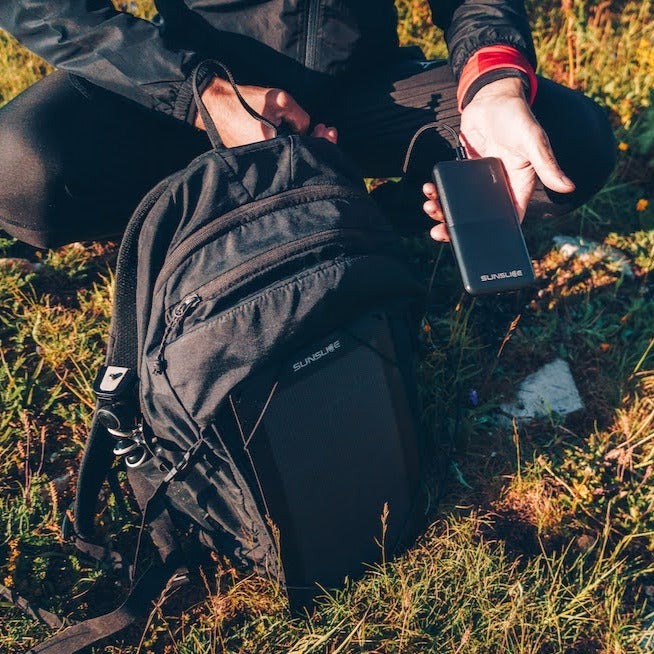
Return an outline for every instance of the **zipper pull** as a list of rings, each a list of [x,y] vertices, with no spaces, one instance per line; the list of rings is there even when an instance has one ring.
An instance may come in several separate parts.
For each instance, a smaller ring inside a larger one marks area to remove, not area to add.
[[[164,358],[164,353],[167,341],[171,335],[185,317],[201,300],[199,295],[193,293],[182,300],[173,311],[171,319],[166,328],[160,344],[153,370],[153,374],[162,374],[166,367],[166,362]]]

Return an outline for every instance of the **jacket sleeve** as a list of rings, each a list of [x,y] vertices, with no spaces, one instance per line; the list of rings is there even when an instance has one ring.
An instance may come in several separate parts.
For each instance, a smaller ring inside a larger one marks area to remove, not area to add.
[[[78,75],[96,84],[145,106],[172,115],[183,120],[188,118],[191,102],[191,90],[188,78],[198,58],[194,52],[177,49],[167,43],[164,31],[155,23],[115,10],[110,0],[0,0],[0,25],[26,47],[56,67]]]
[[[470,57],[478,50],[484,47],[494,45],[506,45],[514,48],[524,55],[533,68],[536,69],[536,57],[528,21],[522,0],[429,0],[434,24],[444,30],[450,58],[450,63],[457,83],[464,67]]]

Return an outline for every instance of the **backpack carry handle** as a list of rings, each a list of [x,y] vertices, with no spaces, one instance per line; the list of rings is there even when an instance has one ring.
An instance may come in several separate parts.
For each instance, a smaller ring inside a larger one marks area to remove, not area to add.
[[[249,115],[271,129],[275,137],[280,135],[280,127],[276,125],[253,109],[243,97],[230,70],[223,64],[216,60],[206,60],[199,64],[192,73],[192,82],[193,94],[196,105],[202,119],[210,141],[214,149],[224,147],[223,143],[216,126],[201,98],[198,80],[200,71],[205,72],[207,68],[212,68],[215,75],[215,69],[221,69],[232,88],[238,100]]]

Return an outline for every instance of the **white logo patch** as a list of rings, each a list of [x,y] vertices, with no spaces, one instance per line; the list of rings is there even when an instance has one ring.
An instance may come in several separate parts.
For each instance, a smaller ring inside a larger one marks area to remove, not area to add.
[[[114,391],[118,386],[128,370],[128,368],[116,366],[108,366],[100,385],[100,391],[110,393]]]

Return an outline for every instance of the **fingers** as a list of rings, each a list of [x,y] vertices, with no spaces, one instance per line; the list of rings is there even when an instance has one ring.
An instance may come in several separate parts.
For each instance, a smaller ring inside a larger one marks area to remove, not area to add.
[[[565,174],[561,169],[558,164],[553,153],[549,140],[545,132],[540,128],[531,140],[529,147],[529,155],[530,161],[536,173],[544,185],[548,188],[556,192],[563,193],[569,193],[575,190],[575,184]]]
[[[423,209],[428,216],[434,220],[441,222],[445,219],[444,218],[440,206],[437,201],[431,200],[427,200],[423,205]]]
[[[437,192],[434,183],[425,183],[422,188],[424,195],[428,198],[423,205],[423,209],[428,216],[434,220],[441,222],[444,221],[444,216],[438,198]]]
[[[291,125],[294,130],[300,134],[306,134],[310,124],[310,115],[300,107],[292,96],[284,91],[278,91],[275,101],[277,107],[276,116],[280,122],[286,122]]]
[[[434,201],[438,201],[438,197],[436,188],[433,183],[424,183],[422,189],[424,195],[430,200]]]
[[[335,144],[337,143],[338,137],[338,130],[334,127],[328,127],[322,123],[316,125],[311,135],[317,138],[323,138]]]
[[[533,192],[536,179],[534,169],[530,166],[514,170],[507,170],[508,184],[508,188],[519,219],[521,223],[524,218],[529,201]]]
[[[427,215],[438,223],[437,225],[430,230],[430,236],[435,240],[443,242],[447,242],[450,240],[444,220],[444,215],[441,208],[436,188],[433,183],[425,183],[422,188],[424,195],[428,198],[423,205],[423,209]]]
[[[442,242],[449,242],[450,238],[445,224],[444,223],[440,223],[434,227],[430,230],[430,234],[431,238],[437,241]]]

